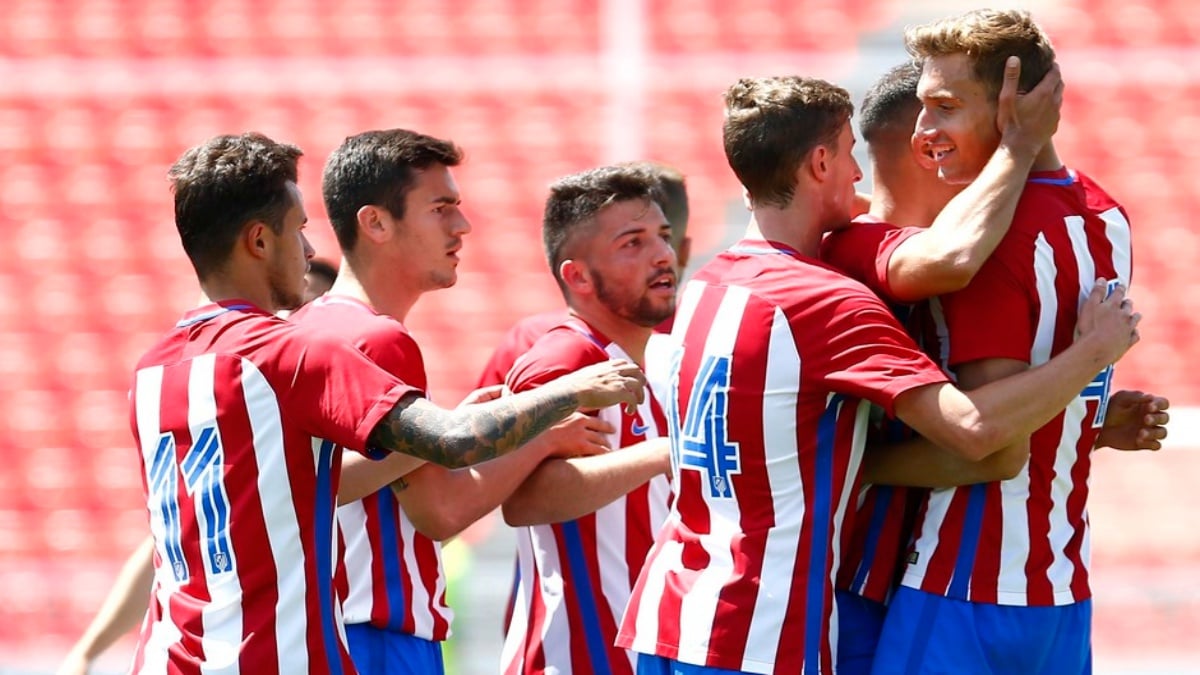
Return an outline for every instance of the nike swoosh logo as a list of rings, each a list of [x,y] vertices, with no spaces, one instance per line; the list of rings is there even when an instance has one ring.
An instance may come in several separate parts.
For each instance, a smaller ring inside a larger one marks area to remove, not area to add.
[[[647,424],[639,425],[636,421],[631,424],[631,432],[635,435],[645,435],[649,428]]]

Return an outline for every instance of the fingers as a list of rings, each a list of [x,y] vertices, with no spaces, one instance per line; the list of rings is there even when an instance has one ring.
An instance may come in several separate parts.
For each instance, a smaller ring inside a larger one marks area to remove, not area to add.
[[[1021,65],[1020,58],[1016,56],[1009,56],[1006,61],[1001,91],[1001,97],[1013,97],[1017,94],[1021,70]]]
[[[609,434],[616,433],[616,427],[602,419],[594,416],[585,416],[584,428],[587,433],[604,434]]]
[[[1166,411],[1170,406],[1169,400],[1164,397],[1149,395],[1151,399],[1147,402],[1147,406],[1150,412]]]

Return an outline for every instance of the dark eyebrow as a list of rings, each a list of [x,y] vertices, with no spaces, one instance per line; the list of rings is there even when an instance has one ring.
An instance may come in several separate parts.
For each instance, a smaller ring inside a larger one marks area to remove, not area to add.
[[[457,205],[461,203],[461,198],[450,196],[439,196],[430,201],[431,203],[440,204]]]

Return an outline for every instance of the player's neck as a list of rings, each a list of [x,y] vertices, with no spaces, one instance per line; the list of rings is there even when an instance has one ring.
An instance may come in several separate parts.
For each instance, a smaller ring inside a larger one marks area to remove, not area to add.
[[[276,306],[269,282],[264,279],[258,279],[236,271],[236,265],[231,264],[227,272],[211,275],[200,283],[203,296],[213,303],[235,300],[244,300],[269,313],[276,313],[284,309]]]
[[[395,283],[384,265],[374,265],[361,261],[350,262],[349,259],[344,259],[330,293],[352,297],[366,304],[378,313],[390,316],[403,323],[422,293],[409,290],[402,284]]]
[[[794,199],[792,204],[782,209],[771,207],[755,206],[752,210],[752,217],[746,232],[746,238],[760,238],[784,244],[809,257],[817,257],[822,233],[818,220],[812,212],[798,208],[798,200]]]
[[[653,327],[642,327],[616,315],[606,309],[583,306],[579,306],[585,303],[577,303],[568,307],[569,314],[582,320],[597,331],[616,344],[638,365],[644,367],[644,357],[646,345],[653,331]]]
[[[945,190],[934,190],[930,187],[913,184],[897,187],[876,180],[871,197],[870,215],[884,222],[900,227],[929,227],[947,202],[948,195],[934,194]]]
[[[1055,171],[1061,169],[1064,165],[1060,159],[1053,144],[1053,139],[1044,146],[1035,159],[1031,168],[1031,171],[1039,172],[1044,171]]]

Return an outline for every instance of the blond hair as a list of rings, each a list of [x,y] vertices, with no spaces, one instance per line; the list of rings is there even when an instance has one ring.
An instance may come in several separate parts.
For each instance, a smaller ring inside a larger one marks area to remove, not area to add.
[[[853,104],[846,90],[819,79],[789,76],[738,80],[725,94],[724,146],[728,162],[754,203],[782,208],[788,207],[794,197],[797,171],[805,157],[820,144],[836,150],[838,137],[842,127],[853,113]]]
[[[1003,80],[1005,62],[1009,56],[1018,56],[1021,60],[1020,91],[1027,91],[1033,88],[1053,66],[1055,53],[1049,39],[1027,11],[980,9],[930,23],[908,28],[905,32],[905,46],[910,53],[920,61],[930,57],[966,54],[971,60],[975,77],[985,85],[993,96],[998,96]]]

